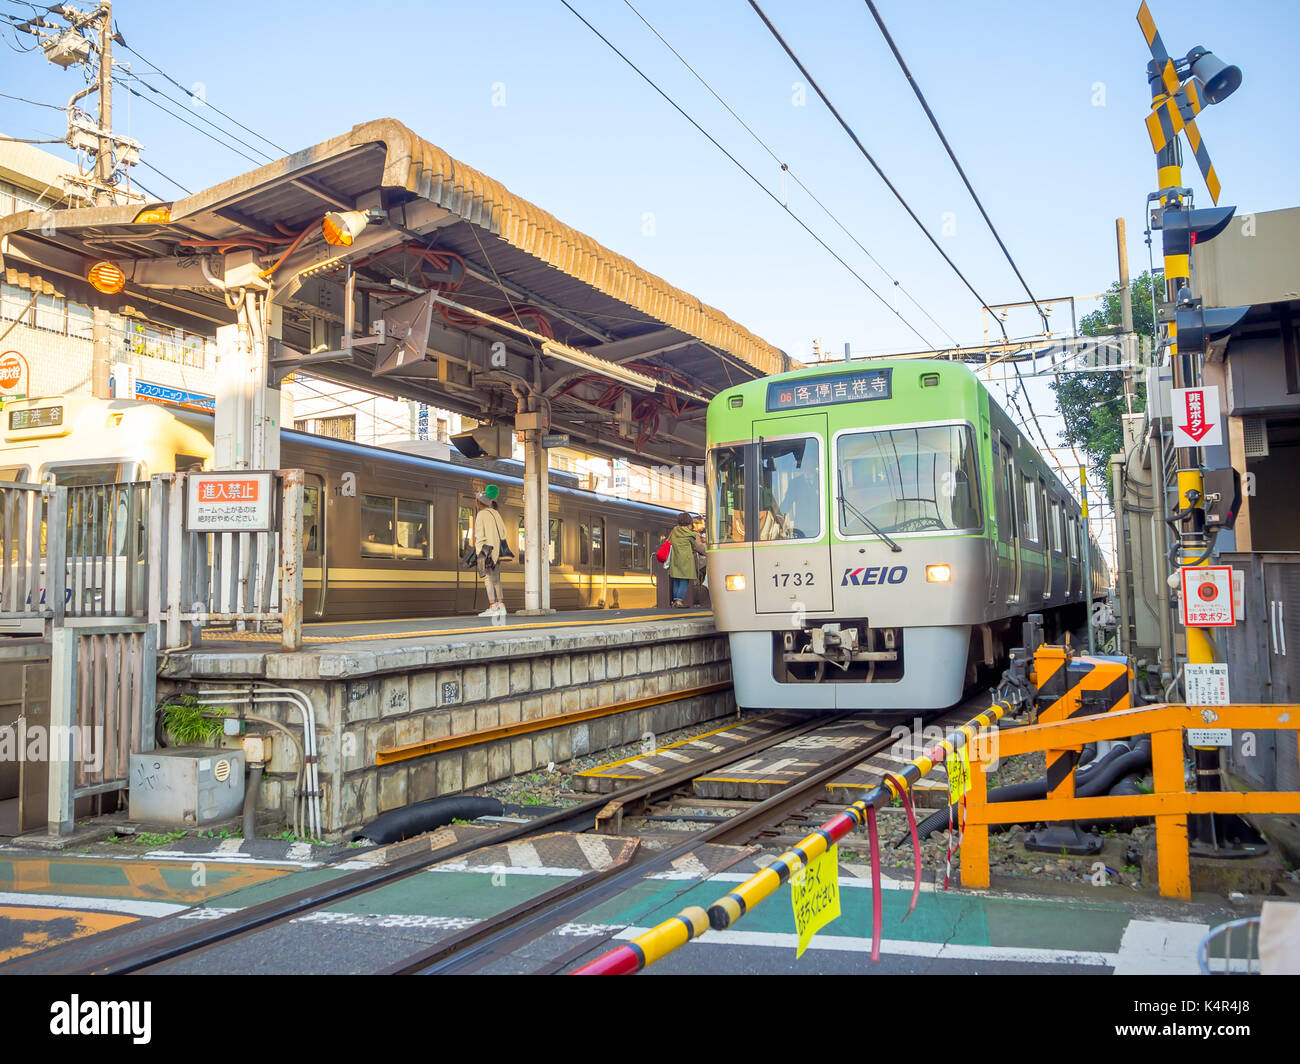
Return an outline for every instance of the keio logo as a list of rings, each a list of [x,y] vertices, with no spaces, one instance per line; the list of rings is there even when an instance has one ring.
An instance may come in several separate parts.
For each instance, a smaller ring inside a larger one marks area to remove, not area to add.
[[[894,567],[872,567],[852,569],[845,569],[840,586],[854,585],[859,586],[865,586],[887,584],[899,584],[905,581],[908,570],[906,566]]]

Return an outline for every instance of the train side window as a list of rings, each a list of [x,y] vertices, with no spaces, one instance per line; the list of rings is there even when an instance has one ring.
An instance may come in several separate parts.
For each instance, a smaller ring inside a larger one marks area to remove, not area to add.
[[[457,529],[458,541],[458,557],[463,557],[469,548],[472,541],[472,534],[473,512],[469,507],[458,507]]]
[[[1038,540],[1044,547],[1048,547],[1050,535],[1048,531],[1048,525],[1050,521],[1050,513],[1048,507],[1048,499],[1046,483],[1040,476],[1038,483],[1039,487],[1040,517]]]
[[[361,495],[361,553],[363,557],[394,557],[394,515],[395,499],[388,497]]]
[[[587,524],[583,523],[579,525],[579,565],[586,566],[590,564],[590,531]]]
[[[204,459],[200,456],[181,453],[175,453],[173,459],[173,467],[176,472],[197,472],[203,470]]]
[[[745,542],[744,516],[745,512],[745,446],[716,447],[710,455],[710,511],[714,517],[710,538],[712,542]]]
[[[649,532],[645,530],[636,530],[634,533],[633,568],[639,571],[649,571]]]
[[[631,530],[620,528],[618,532],[619,568],[625,571],[633,569],[634,536]]]
[[[1069,555],[1071,559],[1077,560],[1079,556],[1078,547],[1078,524],[1076,518],[1070,517],[1067,522],[1067,534],[1069,550]]]
[[[303,549],[305,553],[319,553],[319,532],[320,524],[319,501],[319,488],[309,486],[304,488],[303,512],[304,536],[304,545]]]
[[[29,468],[25,466],[8,467],[0,468],[0,482],[21,483],[26,483],[29,475]]]
[[[1060,553],[1062,549],[1061,526],[1060,527],[1061,511],[1060,504],[1053,500],[1050,504],[1050,534],[1051,548],[1053,552]]]
[[[397,510],[396,523],[396,557],[415,560],[427,560],[430,556],[430,532],[432,521],[432,508],[429,503],[398,499],[396,503]]]
[[[605,565],[603,538],[604,526],[603,521],[596,521],[591,528],[591,566],[597,570],[603,570]]]
[[[1029,477],[1021,474],[1019,486],[1020,490],[1021,532],[1023,537],[1032,541],[1037,541],[1037,530],[1038,526],[1036,494]]]
[[[562,545],[563,523],[561,519],[550,519],[549,524],[549,564],[557,565],[562,563]]]

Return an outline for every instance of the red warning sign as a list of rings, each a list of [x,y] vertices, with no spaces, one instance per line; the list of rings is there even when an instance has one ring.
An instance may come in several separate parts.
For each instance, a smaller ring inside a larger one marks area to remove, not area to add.
[[[1232,589],[1232,566],[1213,566],[1209,567],[1185,567],[1181,569],[1182,593],[1182,620],[1186,627],[1234,626],[1236,621]]]

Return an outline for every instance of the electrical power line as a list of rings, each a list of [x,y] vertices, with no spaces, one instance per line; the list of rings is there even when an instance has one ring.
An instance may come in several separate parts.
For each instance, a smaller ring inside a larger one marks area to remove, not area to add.
[[[112,82],[132,95],[145,101],[199,133],[256,166],[262,166],[264,161],[252,157],[177,114],[150,97],[144,95],[133,88],[123,79],[115,77]]]
[[[918,310],[957,346],[961,345],[901,284],[892,274],[858,239],[791,169],[776,153],[736,112],[714,89],[709,83],[645,17],[629,0],[624,0],[625,4],[647,27],[718,102],[766,152],[780,167],[866,256]]]
[[[40,107],[56,110],[62,112],[66,112],[66,107],[61,105],[51,104],[5,93],[0,93],[0,97],[17,101]]]
[[[913,326],[850,265],[797,215],[762,183],[754,174],[693,118],[647,75],[584,17],[565,0],[561,0],[563,5],[630,67],[680,114],[704,136],[774,202],[780,207],[821,246],[847,270],[892,313],[896,315],[925,345],[927,349],[934,350],[935,346]]]
[[[190,107],[192,118],[204,123],[223,136],[255,153],[263,159],[269,161],[273,157],[263,149],[251,144],[226,128],[208,118],[198,109],[193,109],[191,104],[178,99],[146,81],[141,74],[131,72],[128,76],[138,85],[176,106],[182,108]]]
[[[193,195],[191,190],[177,181],[142,158],[138,162],[144,166],[187,194]]]
[[[908,67],[879,13],[873,0],[864,0],[902,71],[963,182],[1006,258],[1041,317],[1045,331],[1050,331],[1047,316],[1033,294],[989,216],[957,158],[915,78]]]
[[[186,87],[124,41],[120,41],[121,46],[147,64],[160,75],[191,98],[212,109],[248,133],[285,155],[290,154],[289,150],[279,145],[252,129],[244,125],[230,115],[215,106]]]
[[[985,309],[993,313],[987,302],[978,292],[940,245],[893,183],[888,178],[882,169],[806,68],[802,62],[755,0],[749,0],[750,5],[838,122],[887,187],[951,268]],[[995,313],[993,317],[1006,337],[1005,326]]]

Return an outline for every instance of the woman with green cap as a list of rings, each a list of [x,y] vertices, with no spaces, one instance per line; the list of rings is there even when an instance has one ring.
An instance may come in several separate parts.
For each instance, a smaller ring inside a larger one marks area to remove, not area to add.
[[[478,574],[483,578],[488,600],[488,608],[480,613],[479,617],[492,617],[503,616],[507,613],[498,570],[500,545],[507,535],[503,519],[492,504],[500,490],[494,485],[490,485],[476,496],[476,513],[473,526],[473,544],[477,559]]]

